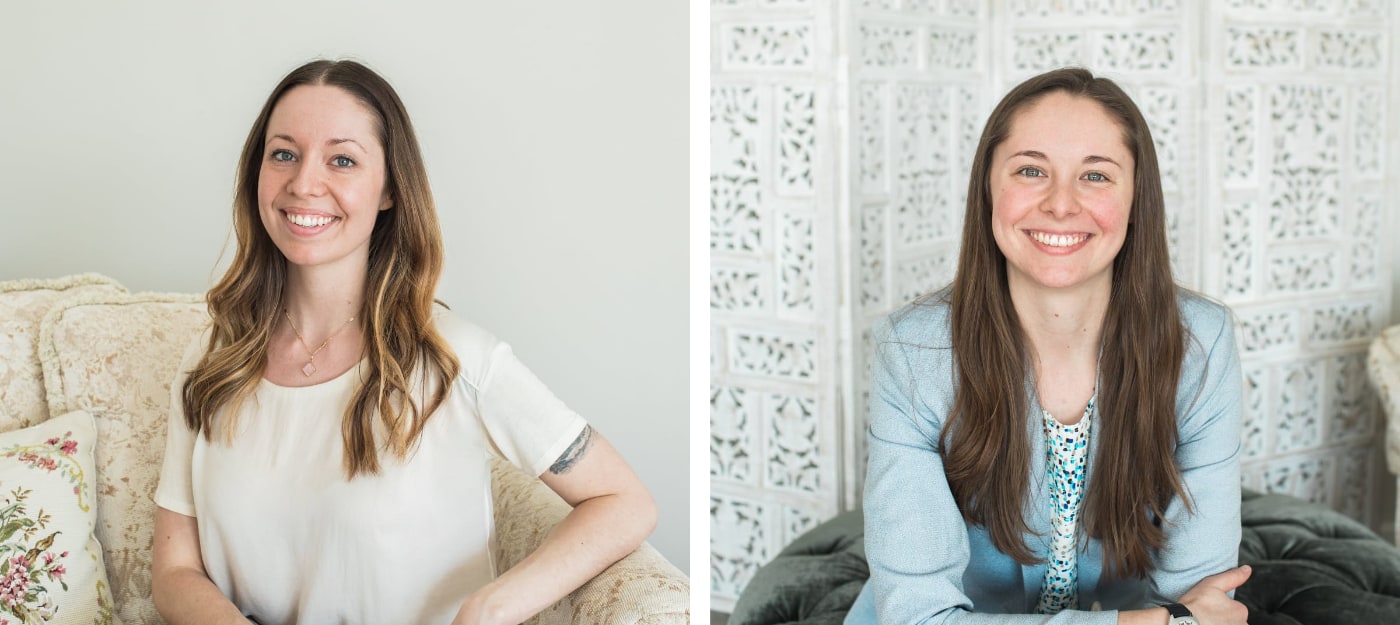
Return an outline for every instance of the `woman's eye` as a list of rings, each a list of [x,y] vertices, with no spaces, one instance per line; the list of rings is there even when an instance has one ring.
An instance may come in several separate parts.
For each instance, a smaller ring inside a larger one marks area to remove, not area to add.
[[[294,156],[289,151],[281,149],[273,151],[270,155],[270,160],[282,162],[288,162],[294,160]]]
[[[334,165],[338,167],[350,167],[355,165],[355,162],[351,159],[347,157],[343,156],[338,156],[333,159]]]
[[[1017,171],[1017,174],[1028,177],[1043,177],[1044,173],[1037,168],[1026,166]]]
[[[1105,182],[1109,179],[1103,174],[1099,172],[1089,172],[1083,176],[1084,179],[1093,182]]]

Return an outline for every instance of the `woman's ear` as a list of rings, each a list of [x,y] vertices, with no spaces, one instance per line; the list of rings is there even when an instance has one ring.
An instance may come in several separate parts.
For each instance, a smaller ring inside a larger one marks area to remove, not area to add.
[[[382,211],[387,210],[392,207],[394,203],[391,195],[387,191],[383,197],[379,210]]]

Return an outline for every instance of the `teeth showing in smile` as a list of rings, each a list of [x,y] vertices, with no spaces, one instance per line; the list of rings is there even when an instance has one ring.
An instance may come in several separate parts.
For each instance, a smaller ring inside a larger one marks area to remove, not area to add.
[[[286,214],[287,220],[294,224],[303,227],[311,228],[325,225],[335,220],[335,217],[327,216],[297,215],[295,214]]]
[[[1030,232],[1029,234],[1032,239],[1042,244],[1054,247],[1067,247],[1079,244],[1088,238],[1088,234],[1061,235],[1038,232]]]

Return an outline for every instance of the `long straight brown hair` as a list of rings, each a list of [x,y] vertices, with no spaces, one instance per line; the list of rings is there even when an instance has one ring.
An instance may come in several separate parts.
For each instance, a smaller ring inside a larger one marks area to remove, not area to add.
[[[358,62],[317,60],[293,70],[273,89],[247,136],[238,167],[233,216],[237,244],[234,260],[220,281],[206,295],[213,326],[204,355],[181,389],[187,426],[212,440],[216,422],[223,441],[233,440],[238,408],[256,389],[264,371],[270,337],[280,318],[288,264],[262,225],[257,206],[257,191],[269,117],[280,99],[293,88],[304,85],[326,85],[345,90],[373,113],[386,161],[386,189],[393,201],[392,208],[379,212],[371,234],[363,309],[356,315],[365,322],[365,356],[369,366],[343,417],[344,467],[348,478],[380,471],[380,446],[401,460],[417,442],[429,417],[442,404],[461,365],[432,322],[434,296],[444,260],[441,234],[425,168],[408,113],[392,87],[377,74]],[[413,376],[432,394],[421,408],[410,391]],[[376,418],[381,426],[384,440],[375,437]]]
[[[1152,554],[1165,545],[1161,519],[1174,495],[1188,499],[1173,455],[1177,444],[1176,391],[1187,340],[1177,306],[1167,244],[1164,206],[1157,160],[1149,129],[1136,105],[1114,82],[1072,67],[1036,76],[1013,88],[992,112],[978,145],[970,176],[960,258],[951,291],[951,341],[958,373],[953,408],[938,442],[951,490],[966,521],[986,528],[996,548],[1024,565],[1037,561],[1024,541],[1030,474],[1029,386],[1031,371],[1024,333],[1010,297],[1005,258],[993,238],[989,178],[993,151],[1008,135],[1018,113],[1052,91],[1097,101],[1122,127],[1124,143],[1135,158],[1134,191],[1125,241],[1113,264],[1111,293],[1102,331],[1096,434],[1099,442],[1081,516],[1086,535],[1102,541],[1105,575],[1143,577],[1152,567]]]

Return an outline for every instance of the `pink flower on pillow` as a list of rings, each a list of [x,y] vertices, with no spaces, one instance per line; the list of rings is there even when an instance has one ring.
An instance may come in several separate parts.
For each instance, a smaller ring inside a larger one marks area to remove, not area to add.
[[[31,583],[29,567],[23,555],[18,555],[9,559],[8,571],[0,582],[0,602],[12,608],[25,602],[29,587]]]
[[[70,438],[72,432],[67,432],[63,438],[55,437],[50,438],[45,441],[46,445],[58,447],[61,452],[68,455],[74,454],[77,450],[77,442]]]

